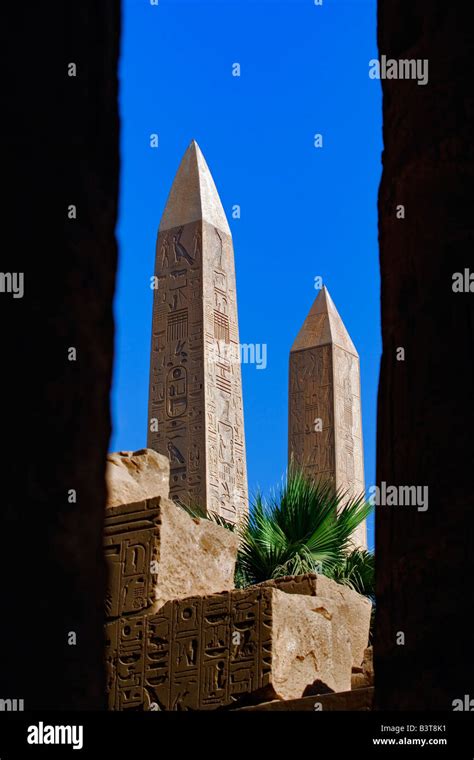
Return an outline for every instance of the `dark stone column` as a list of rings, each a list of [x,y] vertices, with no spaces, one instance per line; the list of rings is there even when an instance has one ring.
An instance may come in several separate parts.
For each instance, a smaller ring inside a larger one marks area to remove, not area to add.
[[[113,299],[117,249],[115,237],[118,185],[118,141],[117,64],[119,44],[120,10],[119,0],[83,0],[71,3],[12,3],[3,27],[2,100],[5,108],[1,123],[3,206],[2,272],[24,272],[24,296],[15,300],[11,294],[0,293],[2,336],[2,482],[0,518],[2,584],[0,698],[25,699],[25,710],[37,708],[104,708],[103,633],[104,567],[102,545],[103,512],[105,503],[105,463],[110,433],[109,395],[113,353]],[[68,77],[68,63],[77,64],[77,77]],[[77,207],[77,220],[68,219],[68,205]],[[77,645],[68,645],[68,632],[76,633]],[[68,361],[68,349],[77,350],[77,361]],[[67,500],[71,488],[77,492],[77,503]]]
[[[376,507],[377,605],[375,664],[377,705],[384,709],[452,709],[452,701],[468,693],[474,698],[474,673],[472,621],[474,614],[474,506],[473,485],[474,293],[452,293],[452,274],[470,266],[473,272],[473,209],[468,190],[473,184],[474,107],[471,74],[474,46],[473,29],[466,4],[441,0],[380,1],[378,11],[378,54],[398,59],[429,58],[429,82],[425,87],[413,81],[383,80],[383,173],[379,195],[379,224],[382,295],[383,352],[378,405],[377,481],[397,485],[417,485],[429,487],[429,508],[424,513],[411,506]],[[404,204],[406,219],[396,219],[396,205]],[[405,361],[396,361],[396,347],[405,348]],[[396,645],[397,631],[405,634],[405,646]]]

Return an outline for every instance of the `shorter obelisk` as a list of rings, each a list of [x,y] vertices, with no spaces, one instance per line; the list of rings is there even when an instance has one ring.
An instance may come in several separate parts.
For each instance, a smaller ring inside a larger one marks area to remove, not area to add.
[[[359,355],[325,286],[323,287],[314,302],[291,348],[289,370],[289,458],[311,478],[329,480],[337,489],[347,490],[348,496],[359,496],[365,489],[361,411]],[[353,534],[353,544],[366,548],[367,544],[365,521]]]

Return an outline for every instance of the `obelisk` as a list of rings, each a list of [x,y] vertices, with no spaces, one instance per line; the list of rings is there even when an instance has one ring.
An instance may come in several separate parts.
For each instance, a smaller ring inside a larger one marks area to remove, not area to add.
[[[231,232],[212,176],[197,143],[192,141],[183,157],[169,194],[159,227],[156,251],[148,420],[148,446],[170,458],[170,494],[173,499],[189,505],[203,507],[234,524],[248,511],[248,499],[234,255]]]
[[[311,478],[331,481],[337,489],[347,490],[348,496],[359,496],[365,489],[361,410],[359,356],[326,287],[323,287],[314,302],[291,348],[289,367],[289,458]],[[365,520],[354,533],[352,539],[356,546],[367,547]]]

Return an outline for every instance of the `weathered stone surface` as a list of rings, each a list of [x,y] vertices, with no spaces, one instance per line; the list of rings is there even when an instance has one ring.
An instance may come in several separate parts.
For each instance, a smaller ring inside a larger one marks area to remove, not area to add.
[[[374,688],[362,688],[355,691],[348,691],[337,693],[322,694],[293,700],[278,700],[240,708],[236,708],[240,711],[295,711],[299,712],[306,711],[315,712],[315,710],[328,711],[369,711],[373,709],[374,703]]]
[[[352,652],[352,663],[354,667],[361,665],[369,639],[370,620],[372,605],[369,599],[359,594],[347,586],[340,584],[321,574],[307,574],[299,576],[289,576],[263,582],[258,586],[273,587],[290,594],[300,594],[314,596],[329,600],[337,605],[337,615],[349,632]]]
[[[344,691],[350,689],[352,657],[349,633],[338,614],[337,602],[306,595],[291,595],[273,588],[254,587],[205,597],[195,597],[169,602],[154,615],[139,615],[115,620],[107,625],[107,654],[109,703],[110,709],[146,709],[179,710],[215,709],[233,705],[276,698],[291,699],[312,691]]]
[[[113,298],[117,251],[115,234],[119,171],[118,62],[121,14],[119,0],[83,0],[79,3],[7,4],[3,9],[1,56],[3,115],[0,123],[2,160],[2,236],[13,243],[2,245],[1,273],[20,273],[25,278],[23,299],[0,293],[0,317],[2,328],[2,434],[1,438],[2,486],[0,528],[5,579],[0,647],[4,655],[0,677],[0,699],[23,698],[25,710],[96,710],[105,707],[103,655],[103,603],[105,587],[104,562],[101,549],[105,495],[105,463],[110,433],[109,394],[113,361]],[[77,646],[67,646],[68,631],[77,633]],[[69,61],[77,63],[77,77],[68,76]],[[69,203],[77,209],[77,219],[68,219]],[[77,361],[69,361],[71,346],[77,350]],[[2,734],[2,756],[8,754]]]
[[[374,684],[373,651],[373,648],[372,646],[365,649],[364,657],[362,664],[359,668],[353,668],[351,683],[351,689],[358,689],[375,685]]]
[[[106,598],[106,612],[109,617],[133,614],[143,610],[156,611],[168,600],[181,598],[194,594],[209,594],[234,588],[234,574],[238,545],[238,535],[207,520],[193,518],[169,499],[159,497],[140,502],[110,507],[106,510],[104,546],[108,567],[108,586]]]
[[[237,534],[208,520],[193,518],[169,500],[162,500],[160,504],[161,516],[160,556],[157,583],[156,606],[160,606],[166,601],[193,595],[203,595],[234,589],[234,575],[239,539]]]
[[[325,597],[288,594],[275,589],[273,593],[272,660],[272,685],[276,696],[281,699],[291,699],[311,692],[312,683],[318,681],[319,687],[314,691],[343,691],[350,688],[350,673],[352,666],[352,653],[350,633],[341,614],[338,600]]]
[[[473,455],[474,406],[472,400],[474,369],[473,333],[474,293],[453,291],[453,273],[473,270],[472,203],[467,190],[474,180],[474,96],[471,76],[474,35],[469,6],[440,0],[378,1],[378,52],[392,59],[428,59],[429,83],[420,87],[415,80],[382,79],[384,136],[383,171],[379,194],[379,224],[383,351],[380,376],[377,430],[377,484],[428,486],[429,506],[425,512],[413,507],[376,507],[376,582],[377,610],[374,648],[377,708],[385,710],[452,710],[452,700],[473,693],[472,627],[465,622],[474,617],[474,564]],[[405,633],[405,646],[397,646],[398,631]],[[405,361],[397,361],[397,348],[404,347]],[[400,204],[405,208],[405,219],[396,218]],[[454,646],[446,645],[449,634],[454,635]]]
[[[159,496],[169,497],[169,461],[168,457],[163,456],[151,449],[142,449],[137,451],[124,451],[108,454],[106,475],[107,485],[107,507],[124,504],[130,504]]]
[[[359,668],[353,668],[351,679],[351,690],[357,690],[363,688],[367,686],[366,680],[361,667]]]
[[[359,496],[365,491],[362,433],[359,355],[327,290],[324,286],[318,295],[295,340],[290,353],[289,374],[289,406],[288,449],[289,463],[293,462],[312,478],[329,480],[338,489],[346,491],[350,497]],[[367,547],[365,520],[353,534],[353,545]]]
[[[366,649],[362,665],[363,672],[367,680],[367,685],[370,686],[374,685],[374,668],[373,651],[373,647],[371,646]]]
[[[211,173],[197,144],[194,140],[186,151],[172,186],[160,226],[156,249],[155,274],[158,286],[154,294],[149,397],[148,446],[169,457],[171,466],[170,493],[172,498],[193,506],[197,504],[235,524],[248,510],[248,500],[234,256],[231,233]]]

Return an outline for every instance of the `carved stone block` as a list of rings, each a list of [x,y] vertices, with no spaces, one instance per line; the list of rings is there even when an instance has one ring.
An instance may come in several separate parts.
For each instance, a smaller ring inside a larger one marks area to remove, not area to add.
[[[233,588],[238,539],[236,534],[209,521],[190,517],[186,512],[170,500],[159,497],[135,503],[109,507],[106,511],[104,545],[108,571],[108,583],[106,599],[106,613],[109,618],[131,615],[146,610],[156,611],[168,600],[196,594],[208,594]]]
[[[365,656],[369,638],[372,605],[369,599],[345,585],[338,583],[322,574],[306,574],[304,575],[283,577],[261,583],[256,587],[272,587],[289,594],[299,594],[319,597],[320,600],[328,599],[335,605],[336,613],[339,619],[349,632],[352,654],[352,661],[353,667],[360,667]]]
[[[114,621],[106,625],[109,708],[117,710],[209,710],[276,699],[289,699],[320,691],[339,691],[350,689],[352,658],[350,635],[332,600],[285,593],[274,588],[253,587],[204,597],[192,597],[169,602],[154,615],[147,614]]]
[[[155,601],[156,575],[151,574],[152,562],[158,561],[160,549],[160,517],[159,498],[110,508],[106,512],[105,523],[104,548],[108,574],[108,580],[106,598],[106,613],[109,618],[138,612],[152,606]]]

